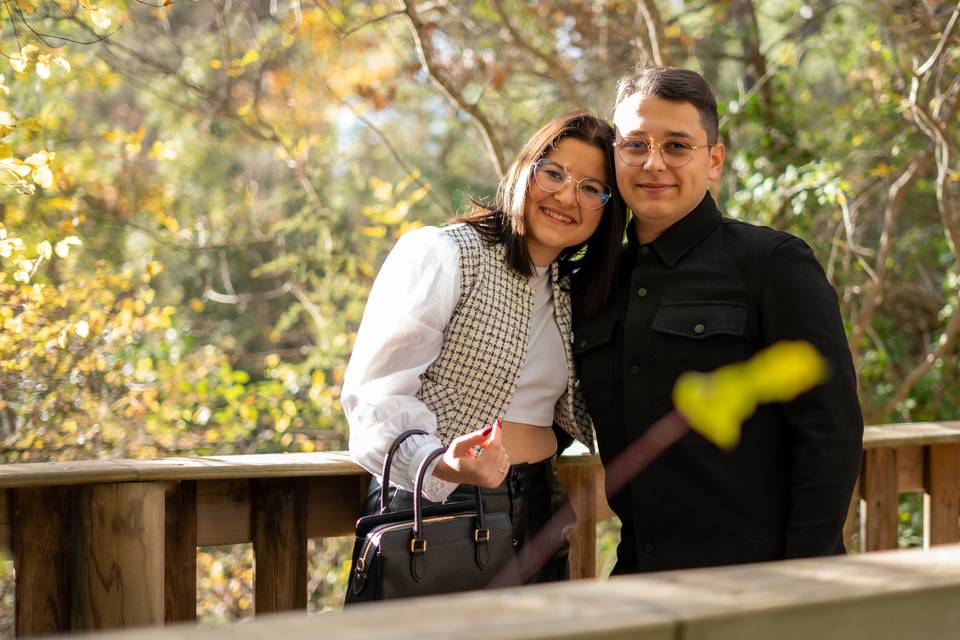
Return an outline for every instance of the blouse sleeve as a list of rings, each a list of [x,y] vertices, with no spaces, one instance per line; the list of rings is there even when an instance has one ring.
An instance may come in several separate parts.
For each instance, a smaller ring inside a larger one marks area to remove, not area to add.
[[[373,474],[380,475],[384,459],[391,443],[401,432],[420,428],[430,434],[412,436],[403,443],[395,456],[391,472],[391,483],[412,492],[417,468],[430,451],[443,445],[437,436],[437,417],[415,396],[420,387],[420,376],[439,355],[443,341],[443,332],[451,317],[459,297],[459,248],[439,227],[423,227],[402,236],[381,267],[370,293],[344,380],[341,402],[349,424],[349,447],[352,458]],[[429,468],[424,487],[424,498],[441,502],[458,486],[431,475],[438,459]]]

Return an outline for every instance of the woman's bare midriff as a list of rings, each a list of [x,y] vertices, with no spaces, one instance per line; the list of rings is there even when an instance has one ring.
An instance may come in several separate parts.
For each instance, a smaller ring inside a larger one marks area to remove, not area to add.
[[[507,452],[511,464],[540,462],[551,457],[556,453],[557,441],[552,428],[541,426],[512,422],[504,420],[502,424],[502,439],[503,445]]]

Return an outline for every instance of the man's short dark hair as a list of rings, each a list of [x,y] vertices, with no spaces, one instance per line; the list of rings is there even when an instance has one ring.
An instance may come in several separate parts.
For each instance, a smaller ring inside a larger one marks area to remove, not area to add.
[[[719,121],[715,98],[708,84],[701,74],[691,70],[671,67],[662,67],[638,65],[634,71],[622,77],[618,83],[615,110],[625,100],[631,96],[638,93],[646,97],[655,97],[680,102],[687,102],[696,107],[700,115],[701,124],[707,132],[709,145],[717,143],[719,134]]]

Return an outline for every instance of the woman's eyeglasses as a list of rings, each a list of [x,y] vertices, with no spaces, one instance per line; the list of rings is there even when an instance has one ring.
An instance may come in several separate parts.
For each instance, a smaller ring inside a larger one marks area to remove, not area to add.
[[[553,193],[563,189],[568,180],[574,183],[577,202],[582,206],[589,209],[601,209],[611,197],[612,193],[610,186],[592,178],[586,177],[578,180],[572,177],[564,166],[554,161],[542,158],[533,165],[533,176],[537,185],[545,191]]]

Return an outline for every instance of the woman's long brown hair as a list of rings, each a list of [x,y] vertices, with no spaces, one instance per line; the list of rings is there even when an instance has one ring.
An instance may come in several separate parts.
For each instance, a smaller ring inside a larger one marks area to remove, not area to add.
[[[533,135],[523,147],[501,182],[493,203],[488,205],[472,198],[473,210],[450,220],[470,224],[488,244],[505,244],[506,261],[520,274],[530,276],[534,272],[526,241],[525,204],[534,164],[567,137],[580,140],[603,151],[607,180],[612,190],[612,196],[604,206],[599,226],[586,242],[563,249],[558,258],[562,273],[578,272],[577,278],[588,278],[591,283],[583,296],[584,314],[588,318],[602,310],[608,301],[617,269],[625,225],[626,209],[616,185],[613,142],[615,133],[608,123],[584,111],[575,111],[554,118]]]

